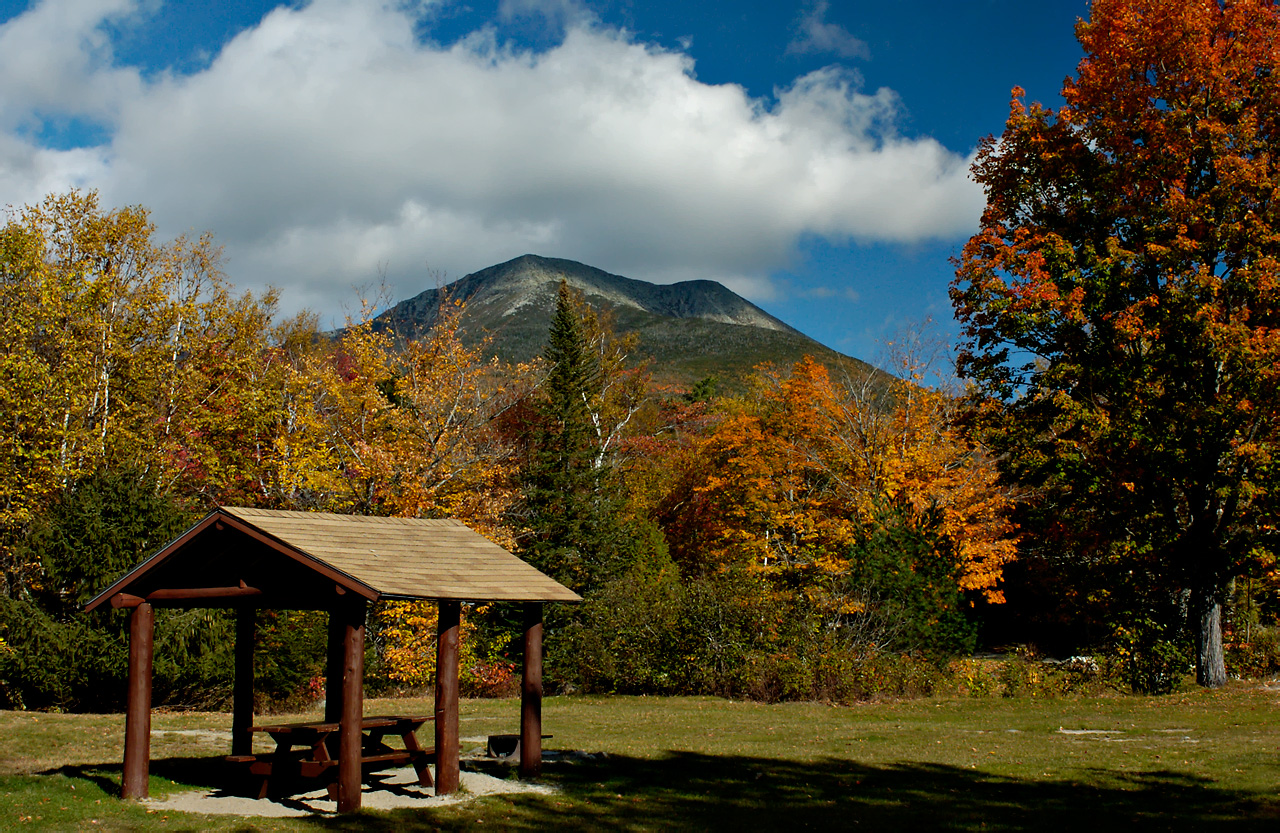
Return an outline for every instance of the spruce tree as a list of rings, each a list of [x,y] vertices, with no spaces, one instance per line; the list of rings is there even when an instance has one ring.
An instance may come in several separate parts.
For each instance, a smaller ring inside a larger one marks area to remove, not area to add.
[[[527,537],[521,551],[531,563],[568,586],[581,591],[597,586],[620,568],[619,502],[607,494],[604,464],[599,455],[596,431],[592,416],[602,391],[602,369],[585,336],[579,304],[569,286],[562,280],[544,357],[551,366],[538,409],[539,424],[524,475]]]

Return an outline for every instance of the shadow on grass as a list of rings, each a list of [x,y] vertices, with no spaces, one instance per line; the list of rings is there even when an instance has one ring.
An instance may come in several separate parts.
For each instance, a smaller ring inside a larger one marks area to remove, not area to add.
[[[318,829],[380,833],[470,829],[480,820],[507,830],[762,830],[1066,830],[1090,832],[1162,830],[1280,830],[1280,799],[1230,790],[1210,780],[1168,771],[1131,773],[1097,770],[1086,780],[1016,778],[950,766],[907,762],[873,767],[842,759],[799,761],[676,752],[658,760],[616,756],[580,762],[547,762],[542,780],[562,790],[556,795],[517,794],[491,797],[452,807],[312,819]],[[223,760],[210,758],[172,758],[152,761],[152,774],[183,784],[221,790],[229,785]],[[120,766],[66,767],[50,772],[90,781],[109,794],[118,795]],[[510,767],[469,762],[466,767],[507,778]]]
[[[547,764],[544,781],[561,787],[562,795],[511,795],[462,806],[455,812],[422,816],[400,812],[385,816],[317,820],[326,829],[389,833],[470,828],[479,817],[510,830],[686,829],[731,831],[819,829],[830,830],[988,830],[1008,829],[1102,831],[1234,829],[1275,831],[1280,820],[1280,801],[1224,789],[1213,782],[1172,772],[1121,774],[1098,771],[1091,782],[1011,778],[956,767],[916,763],[870,766],[836,758],[807,762],[678,752],[657,760],[613,756],[592,762]]]
[[[216,794],[239,795],[244,789],[243,769],[230,764],[220,757],[176,757],[155,759],[150,762],[150,775],[153,779],[158,777],[186,787],[195,787],[213,790]],[[121,790],[122,764],[92,764],[75,766],[71,765],[40,772],[39,775],[61,775],[69,778],[91,782],[106,794],[119,797]]]

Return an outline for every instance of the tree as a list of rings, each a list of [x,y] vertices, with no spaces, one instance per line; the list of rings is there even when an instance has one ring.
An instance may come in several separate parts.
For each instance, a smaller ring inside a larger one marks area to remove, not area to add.
[[[1231,579],[1254,554],[1275,549],[1276,463],[1280,407],[1280,94],[1280,12],[1271,0],[1094,0],[1091,19],[1076,26],[1086,56],[1063,87],[1064,108],[1026,107],[1017,88],[1003,135],[983,141],[972,171],[988,197],[980,228],[960,257],[951,296],[963,330],[959,368],[986,397],[979,417],[1010,478],[1037,490],[1026,519],[1038,525],[1043,546],[1063,548],[1108,577],[1126,576],[1130,616],[1119,628],[1152,627],[1172,636],[1182,615],[1194,630],[1197,680],[1207,687],[1225,683],[1220,614]]]
[[[43,567],[38,598],[42,607],[58,620],[76,616],[91,598],[181,532],[193,519],[191,514],[158,492],[155,478],[136,470],[126,468],[117,470],[101,469],[71,484],[40,514],[22,545],[31,560],[40,562]]]
[[[137,206],[105,211],[94,193],[72,192],[9,213],[0,233],[0,434],[0,594],[20,598],[42,580],[37,562],[17,556],[15,548],[41,510],[77,480],[102,468],[135,467],[154,477],[160,490],[199,493],[207,502],[259,500],[264,496],[263,465],[270,452],[281,396],[282,347],[310,343],[315,324],[304,317],[273,326],[274,294],[233,296],[218,269],[219,250],[208,237],[157,243],[147,210]]]
[[[373,329],[369,312],[328,349],[308,354],[288,386],[290,421],[277,440],[281,493],[317,508],[354,514],[459,518],[503,544],[511,537],[498,523],[513,498],[514,445],[498,434],[494,422],[526,393],[524,368],[503,368],[483,358],[483,346],[465,347],[458,334],[460,306],[445,304],[430,332],[399,345],[393,333]]]
[[[634,554],[636,542],[624,532],[623,504],[613,493],[609,462],[618,440],[643,397],[643,383],[623,367],[624,354],[603,321],[562,281],[544,355],[548,368],[538,407],[538,425],[523,477],[527,533],[521,549],[534,565],[576,590],[585,590],[620,574]]]
[[[11,647],[9,662],[14,668],[8,686],[0,686],[0,693],[11,705],[93,709],[117,707],[127,667],[127,618],[114,609],[84,614],[83,604],[186,527],[193,515],[171,498],[158,493],[155,477],[132,468],[101,469],[73,482],[35,517],[29,533],[18,547],[21,556],[43,567],[30,601],[0,597],[0,635]],[[159,701],[217,704],[229,691],[231,668],[230,635],[234,620],[224,610],[159,610],[155,634],[155,698]]]
[[[724,403],[731,412],[702,438],[659,510],[674,558],[688,574],[705,575],[741,567],[802,593],[832,627],[868,612],[868,601],[882,590],[905,597],[927,586],[939,609],[954,610],[966,594],[1000,604],[1002,570],[1015,554],[1014,529],[1007,519],[1008,493],[996,485],[993,460],[953,425],[954,400],[943,393],[921,387],[917,368],[907,365],[904,380],[882,375],[872,383],[832,380],[824,366],[807,357],[785,372],[763,367],[751,381],[752,402]],[[895,571],[902,574],[902,581],[883,580]],[[877,602],[877,609],[903,611]]]

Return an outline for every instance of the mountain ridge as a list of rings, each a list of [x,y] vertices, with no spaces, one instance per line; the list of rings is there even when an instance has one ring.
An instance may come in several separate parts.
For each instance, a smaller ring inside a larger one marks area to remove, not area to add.
[[[508,362],[528,361],[543,351],[560,280],[582,293],[587,304],[612,311],[617,332],[635,332],[639,338],[638,357],[653,359],[655,375],[676,383],[689,383],[713,374],[729,380],[744,378],[758,363],[792,363],[809,354],[830,367],[866,372],[871,366],[827,348],[713,280],[697,280],[668,284],[655,284],[605,272],[577,261],[527,254],[467,275],[442,287],[428,289],[389,308],[374,319],[375,328],[392,330],[401,338],[415,338],[434,327],[444,301],[463,303],[460,331],[464,343],[475,344],[487,339],[492,352]]]
[[[571,287],[582,292],[589,302],[593,298],[601,299],[613,307],[628,307],[673,318],[695,318],[797,333],[795,329],[715,281],[693,280],[669,284],[655,284],[614,274],[571,260],[527,254],[472,273],[443,287],[426,290],[398,304],[381,316],[388,323],[410,317],[420,321],[437,310],[443,297],[466,304],[486,304],[503,289],[509,290],[518,286],[526,291],[548,284],[557,285],[563,277]],[[520,307],[514,306],[503,311],[503,317],[514,314]]]

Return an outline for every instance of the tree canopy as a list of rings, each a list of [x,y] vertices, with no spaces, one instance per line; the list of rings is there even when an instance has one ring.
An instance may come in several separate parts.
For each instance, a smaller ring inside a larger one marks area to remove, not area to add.
[[[1086,56],[1062,90],[1066,105],[1057,111],[1026,103],[1016,87],[1005,132],[982,143],[972,171],[988,196],[980,230],[963,249],[951,295],[963,332],[959,367],[985,397],[982,421],[1011,478],[1036,490],[1030,514],[1043,545],[1089,563],[1103,591],[1130,613],[1115,635],[1140,647],[1175,642],[1184,621],[1193,626],[1198,681],[1211,687],[1224,683],[1220,612],[1231,579],[1270,559],[1276,543],[1276,455],[1280,422],[1280,12],[1271,0],[1096,0],[1076,30]]]

